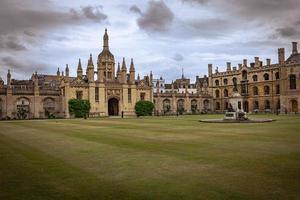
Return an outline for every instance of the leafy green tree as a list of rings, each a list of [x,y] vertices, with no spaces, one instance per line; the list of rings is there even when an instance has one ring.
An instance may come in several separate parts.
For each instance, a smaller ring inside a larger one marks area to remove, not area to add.
[[[151,116],[154,108],[154,104],[152,102],[148,101],[138,101],[135,106],[135,112],[138,117],[141,116]]]
[[[75,115],[76,118],[80,118],[82,117],[87,118],[87,116],[90,110],[91,106],[90,107],[90,102],[88,100],[74,99],[70,99],[68,103],[69,103],[69,109],[70,113]]]

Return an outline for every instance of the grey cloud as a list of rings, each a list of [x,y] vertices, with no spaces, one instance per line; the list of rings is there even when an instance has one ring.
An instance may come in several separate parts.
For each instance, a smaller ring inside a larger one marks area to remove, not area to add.
[[[6,56],[1,59],[1,65],[7,68],[7,69],[11,69],[16,75],[16,73],[20,76],[24,76],[24,74],[29,75],[33,72],[39,70],[37,71],[42,71],[49,67],[47,64],[43,63],[39,63],[35,61],[27,60],[21,59],[23,60],[18,60],[15,58],[11,56]]]
[[[142,12],[138,6],[136,5],[134,5],[130,7],[129,10],[134,13],[141,14],[142,14]]]
[[[154,1],[152,0],[148,2],[148,6],[145,12],[142,13],[141,17],[138,18],[137,22],[140,28],[147,31],[154,32],[162,32],[167,31],[170,26],[172,23],[174,18],[174,14],[173,13],[167,5],[162,0],[158,1]]]
[[[16,42],[17,41],[8,41],[4,47],[5,48],[7,48],[11,50],[20,51],[27,50],[25,46],[21,44]]]
[[[184,60],[184,58],[181,54],[177,53],[173,56],[173,59],[176,61],[180,61]]]

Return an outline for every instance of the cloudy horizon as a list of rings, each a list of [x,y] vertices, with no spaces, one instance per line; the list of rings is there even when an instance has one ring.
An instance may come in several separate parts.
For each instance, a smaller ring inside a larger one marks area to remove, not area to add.
[[[42,1],[34,0],[1,0],[0,5],[0,77],[5,80],[8,68],[12,70],[12,78],[28,79],[33,72],[48,74],[56,74],[57,68],[64,70],[66,64],[69,64],[71,76],[75,76],[79,57],[85,69],[91,52],[95,66],[97,57],[102,49],[102,38],[106,27],[110,37],[110,48],[118,64],[125,56],[128,66],[131,58],[133,58],[136,66],[136,74],[145,75],[152,71],[156,78],[162,76],[168,81],[180,77],[183,68],[186,76],[192,79],[197,75],[202,76],[207,74],[207,64],[211,63],[220,70],[224,70],[227,62],[231,62],[233,66],[237,66],[245,58],[252,62],[257,55],[263,61],[270,57],[273,63],[277,63],[277,49],[282,47],[286,48],[286,58],[291,54],[291,41],[300,42],[300,0],[294,0],[199,0],[152,0],[142,1],[134,0],[126,1],[112,0],[108,1],[100,0],[46,0]]]

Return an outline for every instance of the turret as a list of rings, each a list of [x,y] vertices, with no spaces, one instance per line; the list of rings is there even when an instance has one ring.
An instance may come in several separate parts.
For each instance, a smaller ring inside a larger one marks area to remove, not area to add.
[[[229,62],[227,62],[227,71],[231,71],[231,63]]]
[[[130,72],[129,79],[130,83],[133,84],[135,83],[135,67],[134,66],[133,59],[131,59],[130,69],[129,72]]]
[[[60,77],[60,71],[58,67],[57,72],[57,77]]]
[[[90,54],[90,57],[88,61],[87,70],[88,81],[90,82],[94,82],[94,66],[92,58],[92,54]]]
[[[69,77],[69,69],[68,64],[66,64],[65,73],[66,77]]]
[[[247,59],[243,59],[243,66],[246,67],[247,67]]]
[[[212,64],[208,64],[208,76],[212,76],[212,69],[213,71],[212,67],[213,68]]]
[[[152,87],[153,81],[153,74],[151,70],[150,73],[150,83]],[[161,78],[162,78],[162,77],[161,76]]]
[[[267,66],[270,66],[271,64],[271,59],[266,59]]]
[[[8,86],[11,85],[11,74],[9,69],[8,68],[7,79],[7,84]]]
[[[254,60],[255,58],[255,66],[256,68],[260,66],[260,64],[259,57],[255,57]]]
[[[285,60],[285,49],[283,48],[279,48],[278,51],[278,60],[279,64],[284,64]]]
[[[77,78],[82,79],[83,75],[83,72],[81,63],[81,59],[79,59],[77,71]]]
[[[297,42],[292,42],[292,53],[293,55],[298,54],[298,51]]]
[[[121,73],[121,77],[122,83],[126,83],[127,81],[127,70],[125,60],[125,58],[123,58],[122,66]]]

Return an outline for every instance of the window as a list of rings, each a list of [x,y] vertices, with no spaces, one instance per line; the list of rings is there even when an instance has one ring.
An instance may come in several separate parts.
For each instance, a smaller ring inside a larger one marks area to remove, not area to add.
[[[228,79],[224,79],[223,81],[224,85],[227,85],[228,83]]]
[[[252,80],[253,78],[253,82],[257,82],[258,78],[257,79],[257,75],[253,75]]]
[[[296,89],[296,75],[292,74],[289,76],[290,84],[290,89]]]
[[[228,90],[226,88],[224,91],[224,97],[228,97]]]
[[[219,86],[219,80],[216,80],[215,83],[216,86]]]
[[[219,98],[220,94],[219,90],[216,90],[215,93],[216,98]]]
[[[128,103],[131,103],[132,102],[131,98],[132,100],[131,96],[132,96],[131,92],[132,94],[131,88],[128,88]]]
[[[276,94],[280,94],[280,85],[276,85]]]
[[[140,93],[140,99],[141,101],[145,100],[145,93]]]
[[[227,109],[228,111],[229,105],[229,103],[227,102],[226,101],[224,106],[226,111]]]
[[[237,78],[234,77],[232,80],[233,84],[236,85],[237,83]]]
[[[77,99],[81,100],[83,95],[83,92],[81,91],[76,91],[76,99]]]
[[[280,77],[279,72],[276,72],[275,74],[275,78],[276,80],[280,79]]]
[[[265,95],[269,95],[270,93],[270,87],[268,86],[264,86],[264,93]]]
[[[98,102],[99,102],[99,87],[95,87],[95,101]]]
[[[269,74],[265,73],[264,76],[264,80],[267,81],[269,80]]]
[[[257,87],[253,87],[253,95],[256,96],[258,95],[258,88]]]

